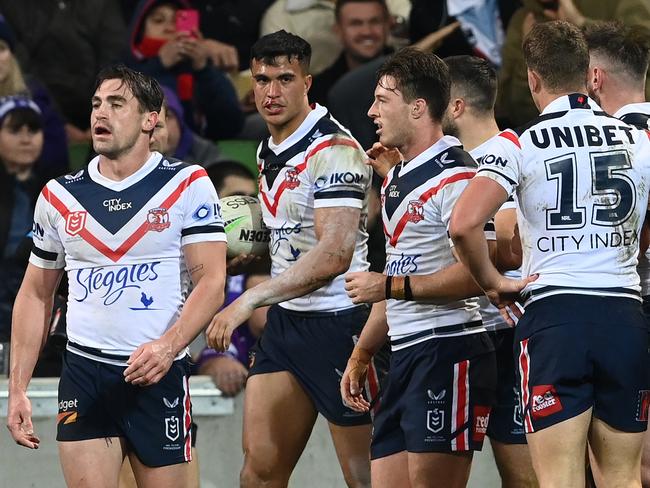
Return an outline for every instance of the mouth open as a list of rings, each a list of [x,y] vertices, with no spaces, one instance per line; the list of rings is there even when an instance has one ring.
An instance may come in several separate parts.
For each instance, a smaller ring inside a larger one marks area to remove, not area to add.
[[[96,126],[93,131],[95,135],[109,135],[112,133],[111,132],[108,128],[101,126]]]

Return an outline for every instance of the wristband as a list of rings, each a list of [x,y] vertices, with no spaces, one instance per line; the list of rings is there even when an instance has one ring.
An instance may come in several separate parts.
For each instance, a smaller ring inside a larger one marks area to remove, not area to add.
[[[401,300],[406,300],[405,291],[405,277],[401,276],[393,277],[390,297],[394,299]]]
[[[405,300],[410,301],[414,300],[413,299],[413,295],[410,284],[410,277],[411,276],[407,275],[404,278],[404,290]]]

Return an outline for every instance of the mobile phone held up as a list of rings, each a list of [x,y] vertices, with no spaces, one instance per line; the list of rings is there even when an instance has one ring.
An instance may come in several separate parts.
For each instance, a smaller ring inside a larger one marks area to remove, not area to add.
[[[199,12],[195,9],[180,9],[176,11],[175,24],[177,33],[183,32],[195,37],[199,29]]]

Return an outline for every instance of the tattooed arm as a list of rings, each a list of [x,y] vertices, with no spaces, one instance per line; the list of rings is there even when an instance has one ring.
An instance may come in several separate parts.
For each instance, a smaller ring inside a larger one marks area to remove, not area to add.
[[[225,286],[225,266],[226,246],[225,242],[200,242],[187,245],[183,247],[186,262],[194,287],[186,301],[178,319],[165,333],[160,339],[142,345],[129,357],[129,366],[124,373],[126,380],[136,385],[145,386],[158,382],[170,368],[173,360],[199,333],[210,321],[223,302]]]
[[[360,209],[338,207],[314,209],[314,219],[315,231],[318,241],[317,245],[303,255],[291,268],[269,280],[263,282],[248,290],[230,305],[215,316],[207,331],[209,345],[220,350],[226,349],[230,342],[230,337],[235,328],[248,319],[254,309],[259,307],[278,303],[310,293],[324,286],[337,276],[347,271],[350,265],[354,251],[359,224]]]

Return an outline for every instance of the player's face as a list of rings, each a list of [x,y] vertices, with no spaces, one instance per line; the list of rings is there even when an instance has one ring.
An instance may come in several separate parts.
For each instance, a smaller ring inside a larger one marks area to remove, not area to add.
[[[445,135],[451,135],[449,136],[459,137],[459,129],[457,124],[452,114],[452,110],[453,106],[451,104],[447,109],[443,115],[442,122],[442,130]]]
[[[286,56],[277,57],[275,65],[271,65],[255,60],[251,64],[251,70],[254,83],[254,93],[257,110],[268,125],[280,128],[291,124],[305,109],[308,105],[307,94],[308,90],[311,85],[311,75],[304,73],[298,61],[294,57],[290,62]]]
[[[146,17],[144,23],[143,36],[146,37],[158,39],[172,39],[176,33],[175,18],[176,9],[171,4],[163,4],[151,10]]]
[[[352,2],[344,5],[341,9],[337,29],[345,51],[360,62],[365,62],[374,58],[381,54],[386,45],[389,31],[389,21],[384,9],[378,2]]]
[[[41,154],[43,146],[43,130],[32,130],[26,125],[16,128],[10,126],[11,113],[4,120],[0,129],[0,157],[8,167],[17,169],[31,167]]]
[[[152,134],[149,145],[151,151],[157,151],[165,155],[168,148],[168,142],[169,134],[167,126],[167,110],[162,106],[158,120]]]
[[[126,84],[121,79],[107,79],[99,86],[92,98],[91,125],[91,132],[93,147],[96,153],[114,159],[131,150],[142,136],[147,139],[145,144],[149,144],[149,134],[157,122],[158,112],[142,112],[136,99]]]
[[[401,147],[409,140],[410,124],[409,114],[411,110],[411,105],[404,100],[401,92],[397,89],[395,80],[390,76],[384,76],[379,81],[376,87],[374,97],[374,101],[368,112],[368,116],[373,119],[373,121],[378,128],[376,132],[379,137],[379,142],[386,147]]]

